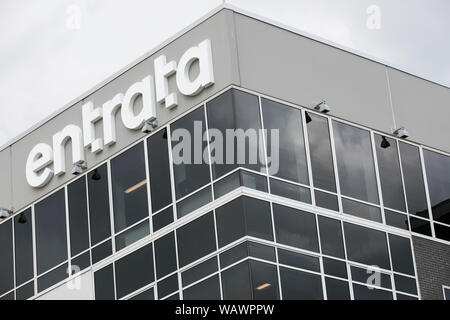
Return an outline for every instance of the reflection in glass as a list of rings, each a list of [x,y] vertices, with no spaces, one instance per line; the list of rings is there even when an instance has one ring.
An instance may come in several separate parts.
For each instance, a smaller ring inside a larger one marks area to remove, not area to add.
[[[290,183],[285,182],[277,179],[271,178],[270,181],[271,193],[275,195],[311,204],[311,196],[309,188],[304,187]]]
[[[343,212],[349,214],[362,218],[382,223],[381,208],[369,205],[356,201],[351,200],[346,198],[342,198],[342,202]]]
[[[321,277],[318,275],[295,270],[290,269],[282,267],[280,267],[280,271],[281,285],[283,297],[284,300],[323,300],[323,294]]]
[[[89,237],[88,214],[87,207],[86,184],[86,178],[82,177],[68,185],[67,189],[68,193],[69,224],[70,236],[71,256],[73,256],[89,248]]]
[[[33,268],[33,246],[32,223],[31,209],[29,209],[24,212],[14,217],[14,233],[15,263],[16,286],[19,286],[32,278],[34,273]],[[8,259],[2,256],[0,261],[8,261]],[[7,274],[7,272],[0,271],[0,274]],[[5,246],[8,242],[2,242]],[[1,229],[0,233],[2,233]]]
[[[370,134],[368,131],[333,120],[333,128],[338,169],[341,192],[344,195],[377,204],[379,203],[377,187]]]
[[[345,258],[343,241],[341,225],[341,221],[321,216],[319,216],[318,219],[319,225],[321,246],[323,254],[329,255],[341,258]]]
[[[327,300],[350,300],[350,298],[349,287],[348,282],[326,277],[326,281]]]
[[[90,230],[91,234],[91,245],[94,245],[109,237],[111,235],[110,214],[107,168],[106,163],[100,167],[88,173],[87,177],[88,181],[89,207]]]
[[[220,291],[219,276],[215,275],[195,285],[188,288],[183,291],[183,299],[188,300],[220,300],[221,298]]]
[[[0,240],[2,245],[0,247],[0,295],[5,293],[10,290],[14,288],[14,272],[13,249],[13,244],[12,227],[11,220],[10,220],[0,224]]]

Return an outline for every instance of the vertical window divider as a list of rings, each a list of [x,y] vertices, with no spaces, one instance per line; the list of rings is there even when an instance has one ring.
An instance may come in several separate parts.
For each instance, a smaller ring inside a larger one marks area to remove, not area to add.
[[[148,212],[149,230],[150,234],[153,234],[153,229],[152,208],[151,198],[150,183],[150,177],[149,168],[148,147],[148,138],[143,139],[144,149],[144,158],[145,168],[147,183],[146,185],[147,189],[147,198]]]
[[[371,145],[374,163],[375,169],[375,174],[377,186],[378,196],[379,200],[379,204],[381,211],[382,223],[386,226],[386,222],[384,210],[384,205],[381,187],[380,175],[379,170],[378,161],[375,144],[374,132],[370,130],[370,135]]]
[[[405,203],[405,208],[407,215],[408,226],[408,230],[411,231],[411,225],[410,227],[408,200],[406,194],[406,187],[404,179],[404,175],[403,170],[401,153],[400,152],[399,141],[398,141],[395,139],[398,157],[400,169],[401,178],[402,182],[404,199]]]
[[[207,112],[206,107],[206,102],[203,106],[205,119],[205,127],[206,125],[205,131],[207,138],[208,159],[209,164],[208,162],[210,177],[210,187],[212,195],[212,201],[216,200],[215,199],[213,184],[213,180],[214,180],[212,172],[211,152],[210,147],[210,143],[209,128]],[[203,153],[202,155],[202,159],[204,160],[203,157]],[[202,139],[203,141],[203,136]]]
[[[427,204],[428,214],[431,226],[432,238],[436,238],[434,226],[434,221],[433,216],[429,191],[427,175],[426,170],[423,153],[423,149],[422,146],[418,146],[422,170],[423,177],[424,181],[425,192],[427,201]]]
[[[269,174],[268,164],[267,145],[267,133],[265,130],[263,115],[262,106],[261,96],[258,95],[259,111],[260,115],[261,127],[263,138],[263,147],[265,167],[266,171],[265,174],[267,182],[267,188],[269,195],[271,192]]]
[[[151,246],[152,246],[153,264],[153,270],[154,284],[153,288],[154,298],[156,300],[158,300],[158,292],[157,288],[158,284],[157,285],[156,266],[156,262],[155,247],[154,245],[155,241],[152,241]],[[175,230],[174,233],[175,235]],[[176,242],[176,237],[175,240]]]
[[[397,300],[396,290],[394,276],[394,269],[392,259],[392,257],[390,245],[390,234],[385,232],[385,233],[387,240],[387,244],[389,256],[390,266],[391,270],[390,275],[391,283],[393,298],[395,300]]]
[[[171,126],[167,124],[167,138],[168,136],[167,142],[169,161],[169,170],[170,174],[171,186],[173,214],[173,222],[177,221],[177,207],[176,205],[177,201],[175,189],[175,182],[173,166],[173,161],[171,131]]]
[[[312,172],[312,168],[310,152],[309,145],[309,139],[307,127],[306,127],[305,110],[301,109],[301,118],[303,131],[305,148],[307,166],[309,181],[311,196],[312,206],[316,206],[314,187],[313,177]]]
[[[346,244],[346,239],[345,232],[344,223],[341,219],[340,221],[339,219],[342,232],[343,245],[344,249],[344,253],[346,265],[347,275],[347,280],[349,287],[350,299],[353,300],[354,300],[354,295],[352,279],[350,264],[348,262],[348,258]],[[321,241],[319,236],[319,242]]]
[[[112,185],[111,164],[110,160],[108,160],[107,163],[108,186],[109,208],[110,206],[110,217],[111,237],[111,241],[112,251],[113,255],[116,251],[115,244],[115,234],[114,229],[115,231],[114,222],[115,224],[114,213],[114,207],[113,200]]]
[[[88,229],[89,249],[89,257],[90,257],[89,261],[89,265],[92,265],[92,253],[91,246],[92,248],[91,231],[90,213],[89,196],[89,189],[88,178],[88,174],[85,175],[86,196],[87,215],[88,219]]]
[[[17,299],[17,290],[14,289],[17,287],[16,278],[16,266],[15,239],[15,216],[13,216],[11,220],[12,236],[12,245],[13,263],[13,280],[14,294],[14,298]]]
[[[66,232],[67,242],[66,240],[67,246],[67,254],[68,266],[66,271],[67,273],[67,277],[71,277],[72,273],[71,260],[71,253],[70,232],[69,212],[69,208],[68,201],[69,203],[68,194],[68,186],[67,184],[64,188],[65,207],[66,223]]]
[[[179,295],[180,300],[183,300],[183,296],[182,283],[181,274],[179,265],[178,248],[178,243],[176,231],[175,229],[173,232],[175,248],[175,252],[177,268],[176,272],[177,274],[178,289]],[[155,282],[156,280],[156,265],[155,267]],[[153,247],[155,250],[154,245],[154,241],[153,243]]]
[[[414,275],[417,288],[417,295],[419,300],[421,300],[421,294],[420,285],[418,279],[418,275],[416,261],[415,251],[414,244],[412,240],[412,237],[411,234],[409,238],[411,250],[413,262],[414,271]]]
[[[324,300],[328,300],[326,287],[325,276],[325,272],[323,262],[323,256],[321,244],[321,237],[319,223],[317,214],[315,214],[316,229],[319,248],[319,260],[321,279],[322,284],[323,298]],[[343,242],[345,242],[344,239]]]
[[[37,263],[36,244],[36,237],[35,218],[35,208],[34,204],[31,208],[32,224],[32,229],[33,249],[33,263],[34,283],[34,294],[36,295],[38,291],[37,284]]]
[[[338,198],[339,212],[343,213],[340,184],[338,168],[337,164],[337,160],[335,146],[334,132],[333,131],[332,121],[330,118],[326,117],[328,124],[329,130],[330,140],[332,155],[333,164],[335,177],[336,189]]]

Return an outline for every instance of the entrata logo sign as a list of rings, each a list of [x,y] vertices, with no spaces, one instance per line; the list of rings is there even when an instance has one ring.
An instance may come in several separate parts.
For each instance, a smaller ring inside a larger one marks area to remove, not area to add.
[[[175,74],[178,91],[185,96],[194,96],[198,94],[205,88],[214,83],[211,45],[210,40],[204,40],[197,46],[190,48],[183,54],[178,63],[174,61],[167,62],[164,54],[154,60],[155,76],[150,75],[129,87],[125,94],[119,93],[100,107],[96,108],[92,102],[85,103],[82,108],[83,129],[71,123],[53,136],[53,146],[43,143],[37,144],[29,154],[26,166],[26,178],[29,185],[36,188],[45,186],[55,175],[59,176],[65,174],[65,145],[70,139],[72,143],[72,163],[81,167],[85,166],[85,147],[90,148],[92,153],[98,153],[106,146],[110,146],[116,143],[115,115],[120,108],[123,125],[130,130],[140,130],[145,125],[156,125],[156,103],[165,104],[165,107],[171,109],[177,106],[177,92],[169,92],[168,85],[168,78]],[[190,79],[189,70],[194,62],[198,62],[199,72],[195,79]],[[96,136],[95,123],[102,119],[103,125],[103,138]],[[142,109],[137,114],[134,109],[134,104],[138,96],[142,97]],[[53,163],[53,169],[49,168]]]

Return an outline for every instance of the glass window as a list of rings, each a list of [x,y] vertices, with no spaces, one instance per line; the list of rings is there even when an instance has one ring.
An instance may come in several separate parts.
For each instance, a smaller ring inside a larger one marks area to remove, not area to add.
[[[16,300],[26,300],[34,296],[34,282],[31,282],[27,284],[16,290]]]
[[[313,214],[287,207],[276,204],[273,205],[275,229],[277,242],[288,245],[304,249],[318,252],[318,242],[316,224],[315,215]]]
[[[168,145],[167,143],[168,139],[166,127],[149,137],[147,142],[148,150],[150,185],[152,205],[152,211],[155,212],[166,206],[172,202],[171,185],[170,170],[169,165],[170,165],[168,153]]]
[[[248,172],[244,170],[239,170],[220,180],[214,184],[214,193],[216,199],[242,186],[245,187],[250,188],[261,191],[266,192],[268,191],[267,184],[267,180],[264,176]]]
[[[323,262],[324,272],[328,275],[330,275],[343,278],[347,278],[347,267],[345,262],[338,260],[323,257]]]
[[[305,184],[309,184],[308,172],[306,160],[305,145],[303,131],[301,110],[291,107],[267,99],[261,98],[264,126],[267,131],[267,148],[269,173],[278,177]],[[278,146],[272,142],[272,130],[278,130],[279,134],[279,142]],[[279,153],[279,160],[277,164],[271,162],[276,161],[274,153],[277,146]]]
[[[373,288],[369,288],[365,285],[353,284],[353,286],[354,296],[355,300],[393,300],[392,292],[390,291]]]
[[[119,232],[148,216],[147,181],[145,169],[144,144],[140,143],[111,160],[111,171],[113,195],[115,233]]]
[[[68,277],[69,273],[68,264],[64,264],[38,278],[37,280],[38,292],[41,292],[62,281],[66,278]]]
[[[212,199],[212,193],[211,188],[212,187],[208,186],[182,200],[177,203],[177,213],[178,219],[197,209],[209,203]]]
[[[211,147],[211,154],[213,173],[215,179],[221,176],[239,166],[245,167],[259,172],[265,168],[259,158],[262,147],[259,137],[261,127],[258,96],[234,89],[230,89],[206,104],[208,116],[208,124],[210,131]],[[240,133],[245,134],[245,140],[233,137],[233,150],[228,150],[226,141],[232,131],[239,137]],[[221,144],[215,140],[214,130],[219,130],[223,140]],[[243,156],[238,153],[245,151]]]
[[[409,213],[428,218],[427,200],[426,199],[421,163],[418,147],[403,142],[399,142],[399,146],[406,193],[408,208]]]
[[[155,232],[165,227],[173,222],[173,210],[172,206],[171,206],[158,213],[153,216],[153,231]]]
[[[177,236],[177,240],[178,254],[180,267],[185,266],[194,261],[216,250],[216,240],[214,226],[214,218],[212,213],[209,213],[183,226],[176,230]]]
[[[58,191],[35,205],[35,220],[37,269],[39,275],[40,274],[61,263],[68,259],[66,225],[65,199],[64,190],[62,189]]]
[[[432,235],[430,222],[427,220],[416,218],[410,216],[409,219],[410,219],[410,223],[411,231],[414,232],[426,235],[431,237]]]
[[[116,251],[118,251],[134,243],[150,234],[149,224],[148,220],[145,220],[145,221],[137,225],[132,227],[115,237]]]
[[[154,288],[151,288],[131,298],[130,300],[154,300]]]
[[[175,241],[174,232],[172,232],[155,241],[155,252],[156,268],[156,272],[157,278],[161,278],[169,274],[177,269],[176,253],[175,248]]]
[[[11,220],[1,223],[0,226],[0,243],[2,244],[0,247],[0,295],[5,293],[14,288],[14,271],[13,250],[13,246],[12,225]]]
[[[307,113],[306,114],[306,121],[307,125],[309,146],[314,187],[315,187],[333,192],[336,192],[336,187],[333,163],[329,130],[327,118]]]
[[[381,268],[390,269],[389,255],[388,253],[386,235],[384,232],[379,231],[348,223],[344,223],[345,240],[347,251],[348,259],[354,261],[362,263],[371,266],[375,265]]]
[[[216,209],[217,228],[219,244],[220,248],[230,243],[247,235],[268,240],[273,240],[273,236],[271,219],[270,204],[264,201],[246,197],[240,197]]]
[[[187,195],[210,182],[210,174],[209,165],[204,162],[203,155],[204,150],[207,150],[207,143],[203,139],[206,130],[204,108],[200,107],[175,122],[171,126],[172,151],[176,198],[178,199]]]
[[[407,215],[385,209],[384,212],[385,214],[386,224],[395,227],[407,230],[409,230],[409,224]]]
[[[278,275],[276,266],[258,261],[250,260],[249,262],[250,266],[251,280],[253,292],[253,300],[278,300],[279,298]]]
[[[230,265],[247,257],[248,257],[248,247],[246,242],[244,242],[220,254],[220,260],[221,268],[224,268]]]
[[[107,166],[105,164],[87,174],[88,181],[89,207],[90,221],[91,245],[94,245],[111,236],[110,212],[108,186]]]
[[[161,299],[178,290],[178,276],[179,275],[175,274],[173,275],[168,277],[163,280],[162,280],[157,283],[158,297],[159,298]]]
[[[324,208],[335,211],[339,211],[338,199],[336,195],[315,190],[315,196],[316,206]]]
[[[305,187],[300,186],[295,184],[289,183],[276,179],[271,178],[270,181],[271,193],[275,195],[311,204],[311,198],[310,189]]]
[[[402,273],[411,275],[415,274],[414,270],[414,266],[411,247],[410,240],[407,238],[400,237],[395,235],[389,234],[389,244],[390,248],[393,267],[393,270]]]
[[[333,128],[338,169],[341,192],[343,195],[378,204],[379,203],[377,187],[370,134],[368,131],[333,120]]]
[[[290,251],[281,249],[278,249],[278,259],[280,264],[291,266],[298,268],[310,270],[320,272],[319,258]]]
[[[249,256],[264,260],[275,262],[276,260],[275,248],[258,243],[252,242],[247,242]]]
[[[350,298],[349,287],[348,282],[326,277],[325,284],[326,282],[327,300],[350,300]]]
[[[406,212],[403,186],[401,174],[396,140],[375,134],[374,136],[377,155],[378,166],[384,206]]]
[[[183,286],[188,286],[188,285],[197,281],[217,271],[218,270],[217,257],[214,257],[193,267],[189,269],[182,273],[182,282]]]
[[[186,300],[220,300],[221,298],[220,291],[219,276],[215,275],[183,291],[183,298]]]
[[[433,219],[439,222],[450,224],[450,157],[442,154],[423,149],[424,158],[431,205],[432,209]]]
[[[112,264],[94,273],[95,298],[97,300],[115,300],[114,285],[113,267]]]
[[[417,291],[416,280],[415,278],[406,277],[396,274],[394,275],[395,283],[395,287],[397,291],[399,291],[410,294],[417,295]]]
[[[392,289],[391,276],[385,273],[379,272],[380,270],[375,267],[364,269],[366,268],[359,268],[351,265],[351,270],[352,280],[356,282],[364,283],[371,288],[374,288],[374,286]]]
[[[150,244],[126,256],[115,262],[115,271],[116,283],[117,297],[120,298],[135,291],[144,286],[149,284],[154,281],[153,258],[153,253],[152,244]]]
[[[90,257],[90,252],[88,251],[84,253],[71,260],[71,267],[72,275],[82,271],[87,268],[91,266]]]
[[[382,219],[381,212],[380,208],[360,202],[348,199],[342,197],[342,202],[343,212],[358,217],[382,223]]]
[[[71,256],[74,256],[89,248],[89,237],[88,214],[87,207],[86,184],[86,177],[83,177],[68,185],[67,189],[68,193],[69,223],[70,236]]]
[[[343,242],[341,223],[339,220],[319,216],[318,219],[319,225],[321,246],[323,254],[329,255],[341,258],[345,258]]]
[[[34,273],[33,260],[33,246],[32,221],[31,208],[14,217],[15,261],[16,287],[33,278]],[[8,261],[2,258],[1,261]],[[8,242],[0,242],[4,244]],[[0,273],[4,275],[4,272]]]
[[[434,227],[436,239],[437,238],[445,240],[450,241],[450,227],[446,226],[436,223],[434,223]]]
[[[444,299],[446,300],[450,300],[450,288],[444,287],[443,292],[444,290]]]
[[[109,240],[93,248],[92,249],[92,263],[94,264],[104,259],[112,254],[112,244],[111,240]]]
[[[286,268],[280,266],[280,273],[282,293],[284,300],[319,300],[323,299],[323,294],[321,277],[318,275]]]

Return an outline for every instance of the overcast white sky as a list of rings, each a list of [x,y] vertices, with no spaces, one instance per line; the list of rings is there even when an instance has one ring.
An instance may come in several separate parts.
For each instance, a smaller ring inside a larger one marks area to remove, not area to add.
[[[151,49],[214,8],[221,4],[221,0],[0,0],[0,145],[2,145]],[[410,0],[406,1],[374,0],[226,0],[231,4],[376,57],[411,73],[450,87],[450,0]],[[376,5],[380,10],[379,20],[374,20],[377,16],[374,11],[366,12],[371,5]],[[379,24],[379,28],[369,29],[367,25],[368,18],[374,28]]]

